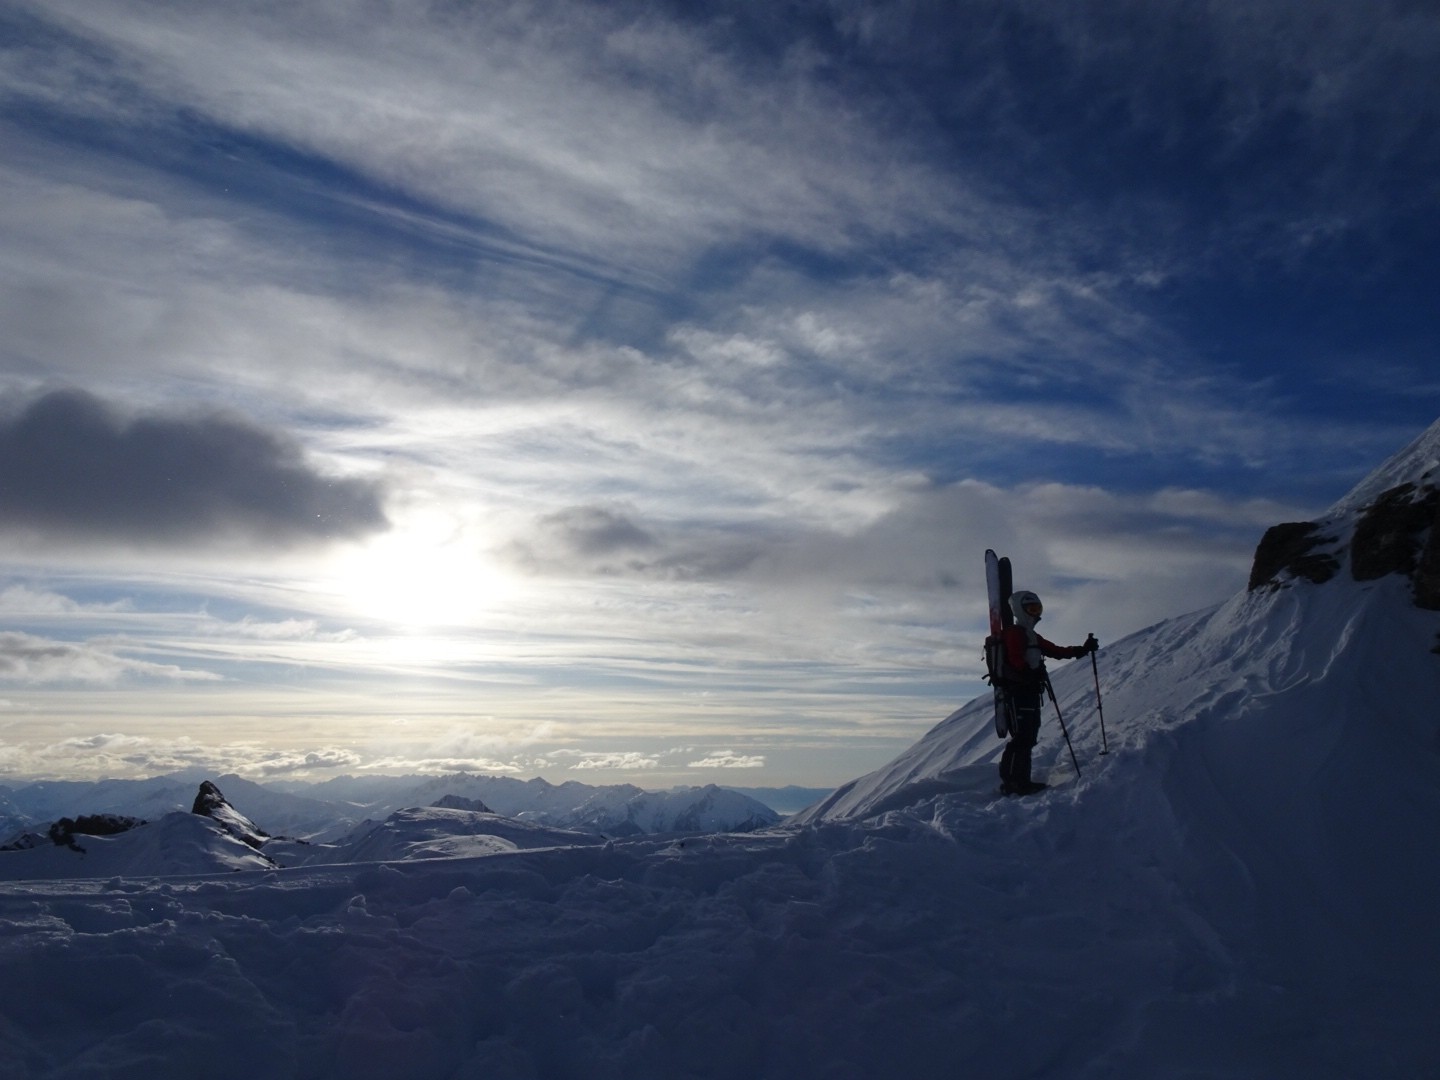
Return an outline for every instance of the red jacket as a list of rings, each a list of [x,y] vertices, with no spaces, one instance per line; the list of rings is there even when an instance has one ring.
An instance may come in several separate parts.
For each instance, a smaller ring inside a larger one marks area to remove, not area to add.
[[[1037,675],[1044,668],[1042,656],[1057,659],[1072,659],[1087,655],[1084,646],[1065,647],[1056,645],[1033,631],[1027,632],[1021,625],[1012,625],[1004,629],[1003,636],[1006,662],[1010,669],[1022,678],[1033,673]],[[1030,640],[1033,635],[1033,648]]]

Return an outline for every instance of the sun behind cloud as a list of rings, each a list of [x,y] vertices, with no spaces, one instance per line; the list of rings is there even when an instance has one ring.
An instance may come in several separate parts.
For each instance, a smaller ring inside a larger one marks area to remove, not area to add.
[[[467,525],[440,511],[410,514],[386,534],[338,553],[330,561],[324,584],[353,615],[387,624],[397,631],[416,632],[437,628],[468,625],[512,596],[517,585],[485,555],[486,544]]]

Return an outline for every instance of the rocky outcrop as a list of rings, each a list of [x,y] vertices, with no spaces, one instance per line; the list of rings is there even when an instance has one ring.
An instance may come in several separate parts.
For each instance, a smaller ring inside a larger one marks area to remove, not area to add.
[[[1413,483],[1404,483],[1386,491],[1365,509],[1355,527],[1351,551],[1351,573],[1356,581],[1375,580],[1393,573],[1414,575],[1419,564],[1427,530],[1433,535],[1433,527],[1440,516],[1440,491],[1429,485],[1418,487]]]
[[[107,836],[116,835],[146,824],[142,819],[117,814],[97,814],[93,815],[82,815],[73,819],[64,816],[49,827],[48,836],[54,844],[83,852],[75,836]]]
[[[1440,509],[1430,527],[1429,536],[1422,549],[1412,578],[1416,605],[1427,610],[1440,610]]]
[[[494,813],[483,801],[452,794],[447,794],[436,801],[432,804],[435,808],[452,809],[480,813]]]
[[[47,841],[83,854],[85,850],[76,839],[77,836],[109,836],[116,835],[147,824],[145,820],[135,817],[116,814],[103,813],[92,815],[82,815],[75,818],[63,817],[50,825],[44,834],[33,832],[24,832],[12,838],[4,845],[0,847],[0,851],[13,851],[30,850],[42,845]]]
[[[1278,587],[1284,573],[1320,584],[1333,577],[1341,566],[1335,555],[1315,549],[1335,542],[1336,537],[1323,536],[1317,522],[1290,522],[1269,527],[1256,550],[1248,585],[1250,592],[1264,585]]]
[[[1358,582],[1374,581],[1398,573],[1411,579],[1416,606],[1440,611],[1440,489],[1428,481],[1429,473],[1418,482],[1396,484],[1360,506],[1319,522],[1288,522],[1268,528],[1256,550],[1248,585],[1249,590],[1283,587],[1296,578],[1320,584],[1336,576],[1347,553],[1351,577]]]

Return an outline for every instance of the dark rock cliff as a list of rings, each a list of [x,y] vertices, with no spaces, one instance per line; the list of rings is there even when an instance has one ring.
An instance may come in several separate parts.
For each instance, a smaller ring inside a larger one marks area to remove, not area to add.
[[[1298,578],[1320,584],[1337,575],[1348,552],[1349,572],[1355,581],[1372,581],[1395,573],[1410,577],[1416,606],[1440,611],[1440,489],[1433,484],[1407,482],[1389,488],[1362,508],[1352,523],[1347,521],[1293,522],[1276,525],[1267,530],[1257,547],[1248,586],[1251,591],[1264,587],[1281,588]],[[1349,532],[1348,544],[1342,539]]]

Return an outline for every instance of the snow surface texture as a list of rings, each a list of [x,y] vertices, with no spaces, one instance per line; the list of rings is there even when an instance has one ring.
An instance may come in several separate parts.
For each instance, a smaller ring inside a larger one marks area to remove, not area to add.
[[[389,819],[373,861],[172,877],[11,882],[0,891],[0,1077],[457,1078],[1017,1078],[1433,1078],[1440,1075],[1440,1047],[1431,1030],[1440,990],[1440,864],[1434,849],[1440,798],[1440,613],[1417,609],[1403,574],[1361,583],[1342,573],[1323,584],[1291,579],[1139,633],[1099,654],[1110,754],[1102,756],[1089,660],[1055,671],[1054,682],[1084,773],[1076,778],[1051,714],[1035,762],[1058,786],[1030,799],[997,798],[988,694],[949,717],[889,766],[848,785],[783,827],[748,834],[507,847],[496,833],[494,854],[457,853],[450,840],[486,816],[439,809]],[[1434,468],[1440,429],[1385,468],[1377,493]],[[1339,503],[1326,529],[1343,539],[1366,500]]]

